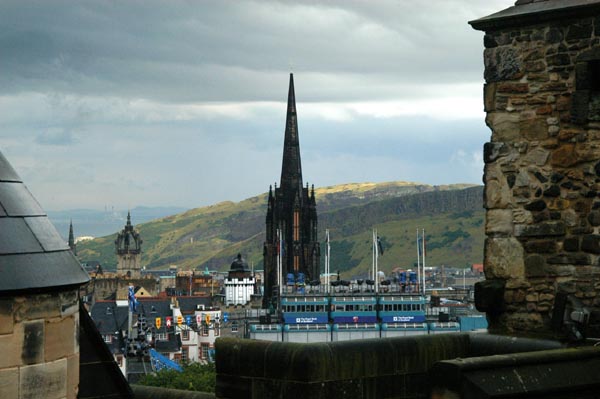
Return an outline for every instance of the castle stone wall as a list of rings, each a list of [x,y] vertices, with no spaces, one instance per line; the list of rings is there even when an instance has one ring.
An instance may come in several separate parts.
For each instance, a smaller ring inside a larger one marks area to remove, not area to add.
[[[595,94],[600,66],[595,60],[600,59],[600,17],[588,15],[581,18],[562,18],[531,26],[486,29],[484,58],[485,68],[484,104],[487,115],[486,122],[492,132],[491,141],[484,146],[485,182],[484,202],[486,210],[485,274],[488,281],[497,282],[504,286],[503,303],[486,303],[490,324],[490,332],[552,335],[550,322],[556,293],[560,291],[574,295],[591,309],[600,307],[600,107],[600,97]],[[479,302],[491,301],[483,298]]]
[[[76,398],[79,384],[79,351],[78,336],[79,322],[78,291],[74,289],[69,291],[23,296],[0,298],[0,390],[2,398],[46,398],[51,399]]]

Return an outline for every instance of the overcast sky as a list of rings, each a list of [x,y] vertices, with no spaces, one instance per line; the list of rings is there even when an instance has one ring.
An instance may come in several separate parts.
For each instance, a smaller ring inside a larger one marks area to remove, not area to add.
[[[304,181],[320,186],[352,182],[405,180],[431,184],[482,183],[482,145],[491,137],[482,112],[483,33],[472,29],[466,22],[511,6],[515,0],[429,0],[296,2],[262,1],[0,1],[0,147],[45,209],[159,206],[197,207],[225,200],[240,200],[266,191],[280,176],[289,71],[294,72]]]

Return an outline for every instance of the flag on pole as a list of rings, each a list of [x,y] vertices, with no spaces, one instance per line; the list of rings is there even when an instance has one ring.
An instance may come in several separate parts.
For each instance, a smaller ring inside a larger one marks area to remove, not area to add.
[[[129,307],[131,312],[136,312],[137,310],[138,302],[135,296],[134,288],[133,284],[128,287],[128,297]]]
[[[377,242],[378,250],[380,255],[383,255],[384,251],[383,245],[381,240],[379,236],[377,236]]]

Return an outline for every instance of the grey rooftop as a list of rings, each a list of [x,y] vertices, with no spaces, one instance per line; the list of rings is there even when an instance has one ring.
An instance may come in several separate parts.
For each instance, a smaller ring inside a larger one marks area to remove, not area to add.
[[[596,10],[600,9],[600,0],[517,0],[515,5],[499,12],[469,22],[474,29],[487,31],[520,25],[532,25],[537,24],[554,19],[564,19],[577,16],[588,13],[593,9]]]
[[[70,250],[67,244],[60,236],[39,204],[34,198],[3,154],[0,152],[0,296],[13,294],[22,291],[45,291],[67,286],[79,286],[89,281],[89,277]]]

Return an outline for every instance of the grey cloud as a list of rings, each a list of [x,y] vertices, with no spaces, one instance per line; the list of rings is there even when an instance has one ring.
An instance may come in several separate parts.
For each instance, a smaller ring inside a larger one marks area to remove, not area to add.
[[[66,130],[61,128],[53,128],[44,131],[36,136],[35,142],[42,145],[59,145],[61,146],[74,144],[76,141],[75,137],[72,132]]]
[[[280,100],[280,91],[271,82],[284,81],[290,66],[306,77],[305,96],[306,101],[343,100],[362,98],[382,99],[397,96],[407,83],[446,83],[481,79],[480,56],[481,33],[472,31],[465,21],[480,7],[478,0],[414,2],[405,1],[363,2],[292,3],[267,1],[221,2],[47,2],[7,2],[0,17],[0,54],[7,54],[0,58],[0,86],[5,93],[27,90],[40,91],[57,91],[86,95],[114,95],[168,102]]]

